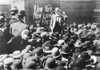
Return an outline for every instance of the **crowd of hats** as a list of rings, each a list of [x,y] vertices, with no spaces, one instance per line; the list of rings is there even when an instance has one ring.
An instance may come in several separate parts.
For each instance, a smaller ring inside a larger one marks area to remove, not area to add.
[[[26,44],[28,45],[21,51],[17,50],[15,51],[11,54],[4,54],[0,55],[0,69],[11,70],[46,70],[81,70],[86,69],[89,67],[94,68],[98,61],[96,57],[100,55],[100,30],[99,32],[100,27],[98,23],[88,24],[75,24],[74,22],[74,24],[67,26],[66,27],[63,31],[63,34],[59,34],[58,32],[55,33],[51,32],[47,32],[50,30],[47,30],[43,27],[36,27],[32,25],[23,30],[22,33],[23,36],[27,42],[30,42],[30,44]]]

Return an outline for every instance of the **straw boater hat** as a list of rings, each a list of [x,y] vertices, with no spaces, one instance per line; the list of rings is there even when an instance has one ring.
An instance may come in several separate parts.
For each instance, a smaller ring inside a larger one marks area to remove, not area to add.
[[[85,68],[85,64],[84,59],[79,58],[79,60],[78,58],[75,62],[74,70],[83,70],[81,69]]]
[[[68,70],[62,66],[59,66],[54,69],[56,70]]]
[[[25,12],[26,11],[22,10],[17,14],[19,15],[26,16],[25,13]]]
[[[89,60],[90,58],[90,54],[89,56],[88,52],[85,51],[81,53],[81,58],[86,59],[84,60]]]
[[[66,66],[66,62],[62,61],[59,61],[57,64],[57,66]]]
[[[21,57],[20,54],[21,52],[17,50],[18,51],[14,51],[13,54],[13,58],[20,58]]]
[[[32,70],[37,68],[35,67],[37,66],[35,62],[33,61],[29,61],[25,63],[25,67],[23,68],[31,70],[32,68]]]
[[[43,49],[43,52],[49,54],[53,53],[52,52],[53,46],[52,48],[51,41],[47,41],[42,45]]]
[[[63,40],[58,40],[58,44],[56,45],[61,46],[65,44],[65,41]]]
[[[5,64],[3,65],[11,65],[13,61],[13,58],[9,57],[5,59],[3,63]]]
[[[60,57],[60,53],[58,48],[53,48],[52,50],[52,54],[50,54],[54,57],[52,58],[56,58],[55,59]]]

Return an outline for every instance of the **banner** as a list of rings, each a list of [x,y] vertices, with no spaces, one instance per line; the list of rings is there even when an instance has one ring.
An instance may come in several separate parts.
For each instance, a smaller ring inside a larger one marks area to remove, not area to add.
[[[33,5],[34,10],[33,15],[33,20],[34,18],[36,23],[40,23],[42,25],[48,25],[49,24],[52,13],[52,6],[49,4],[47,5],[42,6],[38,5]]]

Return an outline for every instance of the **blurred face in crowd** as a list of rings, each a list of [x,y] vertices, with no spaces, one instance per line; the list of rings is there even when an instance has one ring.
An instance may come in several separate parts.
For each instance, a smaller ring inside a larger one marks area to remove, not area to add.
[[[87,27],[91,27],[91,23],[89,23],[88,22]]]
[[[22,10],[18,13],[18,18],[22,20],[23,19],[25,18],[23,17],[27,16],[25,14],[25,12],[26,11]]]
[[[60,10],[57,6],[57,8],[55,8],[55,14],[60,15]]]
[[[28,34],[22,34],[22,39],[26,40],[28,36],[26,35]]]
[[[34,29],[34,25],[32,25],[28,28],[31,30]]]
[[[25,29],[25,30],[22,31],[21,34],[22,39],[27,40],[28,39],[28,35],[29,31]]]
[[[39,27],[40,27],[40,24],[38,22],[36,26]]]
[[[21,15],[18,15],[19,20],[20,19],[23,19],[25,17]]]

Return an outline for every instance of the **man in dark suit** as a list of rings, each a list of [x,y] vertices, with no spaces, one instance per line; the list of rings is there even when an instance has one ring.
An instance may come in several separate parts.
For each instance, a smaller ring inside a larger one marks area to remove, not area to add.
[[[2,28],[5,22],[4,19],[4,15],[2,14],[4,13],[0,14],[0,54],[5,54],[6,52],[6,46],[7,46],[6,42],[5,35],[3,31],[5,30]]]
[[[18,35],[12,38],[8,43],[8,53],[12,53],[13,51],[18,50],[22,51],[28,44],[31,44],[26,40],[28,39],[28,35],[26,35],[30,32],[26,29],[24,29],[21,33],[21,35]]]
[[[7,46],[5,37],[4,33],[0,30],[0,54],[3,54],[7,53],[7,47],[6,49]]]

